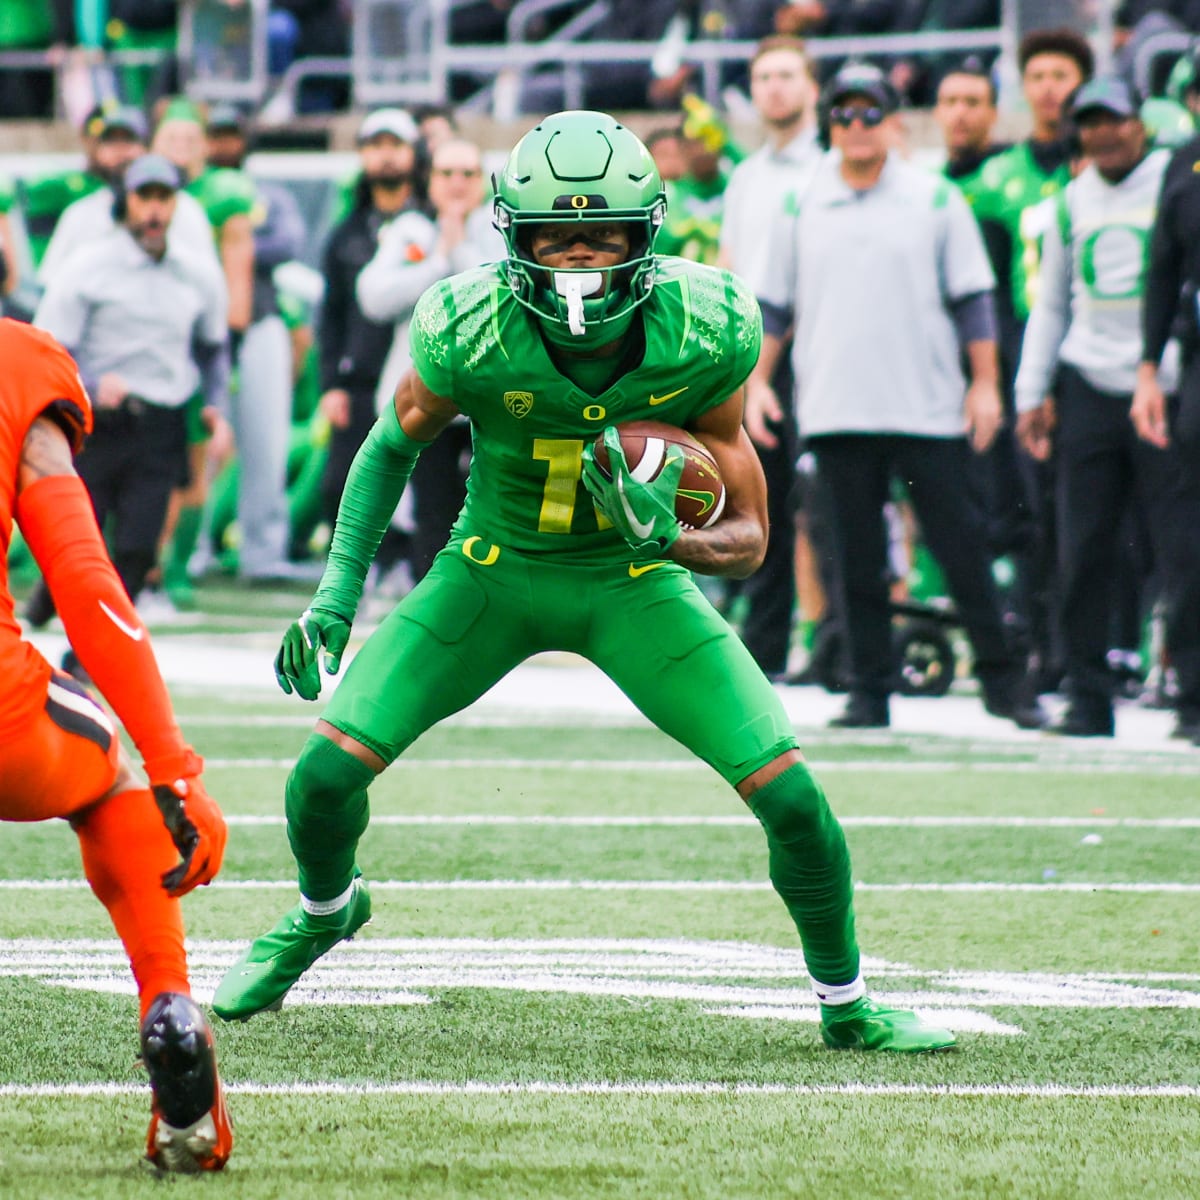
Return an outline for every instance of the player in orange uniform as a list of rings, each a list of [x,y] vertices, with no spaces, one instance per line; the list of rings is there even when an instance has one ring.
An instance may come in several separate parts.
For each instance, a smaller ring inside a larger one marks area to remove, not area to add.
[[[201,782],[202,760],[182,738],[146,632],[107,555],[87,492],[71,463],[92,425],[91,404],[72,358],[48,333],[0,318],[0,669],[7,684],[0,692],[0,819],[18,821],[66,818],[79,837],[86,879],[108,911],[129,957],[139,992],[141,1049],[154,1094],[146,1155],[164,1171],[220,1170],[232,1148],[232,1127],[225,1106],[208,1022],[190,997],[180,896],[217,875],[227,835],[223,817]],[[15,519],[43,573],[74,648],[86,670],[125,726],[143,759],[149,787],[138,783],[110,715],[78,682],[56,669],[21,635],[8,585],[6,559]]]

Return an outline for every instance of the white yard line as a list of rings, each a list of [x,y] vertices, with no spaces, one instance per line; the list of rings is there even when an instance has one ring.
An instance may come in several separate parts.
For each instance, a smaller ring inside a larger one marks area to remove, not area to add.
[[[1051,773],[1058,771],[1072,774],[1107,775],[1119,774],[1200,776],[1200,755],[1193,761],[1171,762],[1123,756],[1109,760],[1080,760],[1055,754],[1029,761],[912,760],[809,760],[809,766],[817,773]],[[391,766],[404,770],[553,770],[599,772],[691,772],[713,774],[711,767],[697,759],[560,759],[478,758],[474,757],[444,758],[399,757]],[[205,764],[211,769],[289,770],[294,764],[295,758],[257,757],[208,757]]]
[[[527,814],[376,814],[371,817],[372,826],[539,826],[562,827],[744,827],[757,829],[759,825],[755,817],[738,814],[720,815],[652,815],[582,816]],[[845,827],[910,828],[1087,828],[1200,829],[1200,818],[1023,817],[1019,816],[864,816],[840,816],[839,821]],[[287,820],[281,815],[227,815],[225,820],[230,826],[259,827],[285,826]]]
[[[659,880],[463,879],[455,880],[370,880],[371,891],[560,891],[735,892],[772,892],[772,885],[765,881],[711,880]],[[989,881],[874,883],[859,881],[854,884],[856,892],[1005,893],[1009,892],[1072,893],[1108,892],[1158,894],[1200,894],[1200,883],[1170,882],[993,882]],[[0,891],[41,891],[88,890],[89,886],[83,879],[0,879]],[[217,880],[209,886],[216,891],[296,890],[295,880]]]
[[[584,1082],[569,1083],[531,1081],[518,1083],[412,1081],[386,1084],[348,1084],[333,1082],[301,1082],[281,1084],[225,1083],[229,1095],[282,1097],[465,1096],[601,1096],[766,1097],[779,1096],[924,1098],[928,1097],[1084,1099],[1200,1099],[1200,1087],[1183,1085],[1110,1085],[1070,1086],[1054,1084],[1034,1085],[843,1084],[815,1085],[645,1082],[639,1083]],[[0,1084],[0,1098],[80,1098],[147,1095],[148,1085],[107,1083]]]

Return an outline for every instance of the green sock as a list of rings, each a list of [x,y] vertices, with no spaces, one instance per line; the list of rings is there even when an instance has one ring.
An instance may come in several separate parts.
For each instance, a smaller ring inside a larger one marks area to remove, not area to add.
[[[173,538],[163,567],[164,587],[169,588],[191,586],[187,572],[187,565],[198,543],[203,517],[203,507],[189,506],[180,509]]]
[[[355,875],[357,844],[369,821],[367,788],[375,776],[375,771],[325,737],[315,733],[309,736],[287,781],[285,796],[288,838],[297,862],[301,895],[313,901],[336,899],[350,886]]]
[[[813,979],[835,986],[852,982],[859,974],[860,957],[855,934],[850,861],[842,829],[828,805],[823,792],[806,765],[796,764],[750,795],[746,802],[763,827],[768,841],[770,878],[799,931],[808,970]]]

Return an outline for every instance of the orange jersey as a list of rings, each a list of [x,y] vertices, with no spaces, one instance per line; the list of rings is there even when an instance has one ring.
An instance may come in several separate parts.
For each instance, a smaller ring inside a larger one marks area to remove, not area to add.
[[[36,418],[50,409],[68,434],[77,453],[92,425],[92,406],[74,360],[53,337],[43,331],[9,319],[0,319],[0,668],[6,683],[0,691],[0,742],[21,726],[32,712],[44,706],[51,667],[38,651],[22,638],[9,585],[7,561],[11,539],[21,451],[27,433]]]

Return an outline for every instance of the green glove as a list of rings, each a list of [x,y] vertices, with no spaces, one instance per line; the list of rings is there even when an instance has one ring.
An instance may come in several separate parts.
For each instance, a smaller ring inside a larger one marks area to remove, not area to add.
[[[633,548],[644,553],[661,554],[673,544],[683,531],[675,514],[675,494],[684,468],[684,455],[676,445],[667,446],[666,462],[656,478],[646,483],[634,479],[626,462],[617,429],[610,426],[602,432],[611,470],[606,473],[595,461],[593,443],[586,446],[583,453],[582,479],[585,486],[605,515]]]
[[[328,675],[336,675],[350,635],[350,622],[338,614],[323,609],[307,609],[286,631],[274,664],[277,681],[284,692],[290,695],[294,690],[305,700],[316,700],[320,694],[321,684],[318,662],[319,650],[324,649],[324,669]]]

